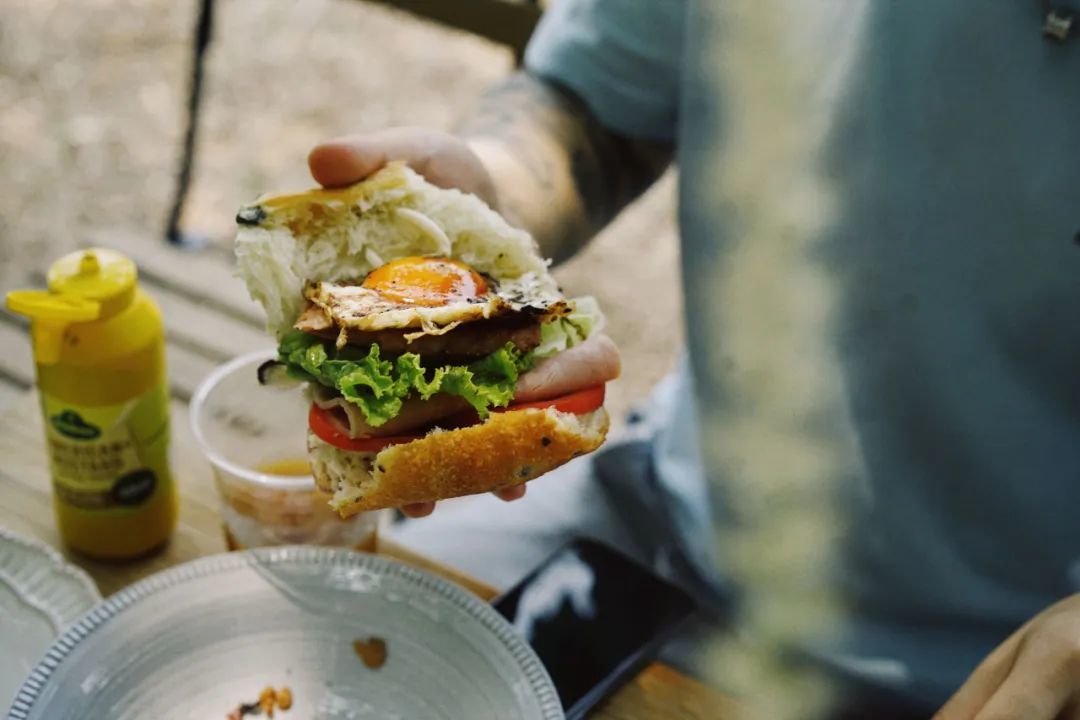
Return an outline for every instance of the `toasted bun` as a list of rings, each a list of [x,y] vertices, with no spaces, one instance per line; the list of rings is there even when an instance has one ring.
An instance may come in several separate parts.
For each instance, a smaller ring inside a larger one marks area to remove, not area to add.
[[[520,484],[536,478],[576,457],[594,451],[604,442],[608,428],[608,415],[602,407],[588,414],[575,415],[550,409],[530,409],[492,414],[484,423],[454,430],[436,430],[415,441],[388,447],[377,453],[350,452],[333,447],[309,432],[308,448],[312,470],[319,488],[332,496],[329,504],[344,517],[360,512],[481,493]]]
[[[291,195],[265,197],[241,209],[237,216],[239,228],[235,244],[238,274],[267,313],[267,328],[278,337],[294,323],[305,305],[303,290],[306,282],[356,280],[390,260],[408,256],[430,255],[455,258],[502,282],[532,275],[528,282],[541,293],[558,295],[558,287],[530,234],[512,226],[476,196],[456,190],[436,187],[401,162],[392,163],[358,184],[346,188],[327,190],[319,189]]]

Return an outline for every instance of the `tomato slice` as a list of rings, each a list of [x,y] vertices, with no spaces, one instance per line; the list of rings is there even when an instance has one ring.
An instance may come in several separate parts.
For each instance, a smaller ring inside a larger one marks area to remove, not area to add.
[[[334,410],[325,410],[312,403],[309,413],[309,426],[317,437],[337,448],[357,452],[377,452],[391,445],[406,443],[419,438],[424,433],[366,438],[353,438],[349,436],[346,423],[337,417]],[[581,415],[594,411],[603,405],[605,397],[605,384],[600,384],[551,399],[521,403],[514,403],[504,408],[492,408],[492,412],[503,412],[516,410],[553,408],[558,411]],[[470,413],[438,421],[439,426],[447,429],[465,427],[480,422],[476,414]]]
[[[325,442],[340,449],[358,452],[377,452],[391,445],[406,443],[416,439],[421,435],[404,435],[366,438],[351,438],[347,431],[347,426],[342,426],[342,421],[335,417],[333,410],[322,409],[313,403],[309,411],[309,426],[315,435]]]
[[[511,403],[507,408],[492,408],[496,412],[501,412],[534,408],[538,409],[551,408],[563,412],[581,415],[594,411],[604,404],[606,384],[600,384],[554,398],[524,403]]]
[[[513,403],[506,407],[501,408],[495,407],[491,408],[492,413],[498,413],[517,410],[554,408],[559,411],[580,415],[594,411],[604,404],[606,384],[601,384],[553,398],[531,402]],[[439,421],[439,426],[448,429],[456,429],[479,423],[479,418],[473,410]]]

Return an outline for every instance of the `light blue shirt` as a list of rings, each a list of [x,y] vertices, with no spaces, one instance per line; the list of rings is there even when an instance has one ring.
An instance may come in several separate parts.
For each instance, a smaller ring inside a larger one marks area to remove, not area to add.
[[[988,651],[1043,607],[1080,589],[1080,37],[1059,46],[1042,38],[1039,4],[1025,0],[787,1],[770,4],[777,31],[758,45],[766,64],[771,43],[791,49],[819,74],[805,92],[805,111],[778,119],[754,91],[754,64],[741,76],[723,63],[725,45],[754,35],[725,4],[746,11],[749,4],[662,0],[561,0],[547,14],[526,54],[527,67],[576,91],[603,124],[630,137],[673,140],[677,145],[685,306],[696,393],[687,374],[663,387],[660,405],[670,413],[656,442],[654,463],[690,554],[702,565],[710,563],[704,476],[722,487],[769,474],[769,449],[742,442],[742,418],[769,417],[772,383],[791,388],[792,439],[808,442],[807,468],[834,467],[846,532],[837,577],[851,608],[849,655],[889,662],[879,680],[933,706],[943,702]],[[780,134],[803,127],[812,144],[778,135],[777,147],[808,163],[824,191],[820,226],[798,222],[805,196],[791,195],[792,225],[752,243],[756,207],[786,207],[775,199],[802,181],[782,162],[755,197],[724,162],[742,163],[756,130],[772,123]],[[702,473],[689,405],[697,400],[709,467]]]

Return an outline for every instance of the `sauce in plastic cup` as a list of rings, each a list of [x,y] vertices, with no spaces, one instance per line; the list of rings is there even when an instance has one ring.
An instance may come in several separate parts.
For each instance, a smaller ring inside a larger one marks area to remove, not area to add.
[[[308,403],[297,387],[262,386],[258,383],[257,367],[277,354],[269,350],[243,355],[219,367],[201,383],[192,400],[190,422],[195,438],[212,466],[219,495],[226,542],[230,549],[296,544],[348,547],[371,552],[376,549],[378,527],[386,514],[382,511],[362,513],[344,520],[327,505],[328,497],[317,489],[307,463],[306,443]]]

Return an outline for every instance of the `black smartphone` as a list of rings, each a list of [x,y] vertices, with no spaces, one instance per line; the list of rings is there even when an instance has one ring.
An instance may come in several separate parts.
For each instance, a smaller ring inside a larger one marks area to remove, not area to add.
[[[694,603],[686,593],[615,550],[591,540],[581,539],[566,545],[529,576],[495,601],[494,606],[527,639],[546,667],[558,691],[568,720],[577,720],[644,665],[684,619],[694,612]]]

